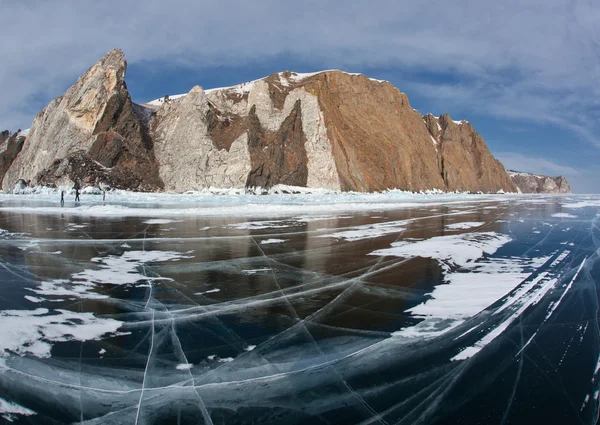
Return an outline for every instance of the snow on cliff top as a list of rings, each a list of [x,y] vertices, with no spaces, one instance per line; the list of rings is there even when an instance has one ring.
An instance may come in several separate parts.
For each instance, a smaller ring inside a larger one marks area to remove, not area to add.
[[[164,101],[165,97],[161,97],[163,98],[156,99],[149,102],[145,103],[145,105],[160,106],[164,103]],[[184,93],[182,94],[172,95],[168,95],[168,99],[171,100],[175,100],[183,97],[187,95],[189,93]]]
[[[322,73],[339,71],[345,74],[355,76],[364,74],[346,72],[335,69],[325,70],[310,73],[298,73],[290,71],[290,75],[289,79],[284,76],[285,72],[278,73],[280,84],[285,87],[290,86],[290,83],[297,83],[308,78]],[[254,84],[259,81],[263,80],[268,77],[264,77],[259,79],[227,87],[223,87],[213,88],[205,90],[206,94],[219,91],[232,91],[240,95],[250,92]],[[161,106],[164,102],[164,97],[144,103],[144,105],[157,106]],[[187,95],[187,93],[172,95],[168,95],[168,100],[175,100],[183,97]],[[385,80],[380,80],[369,78],[371,80],[380,83],[388,82]]]
[[[511,170],[507,170],[508,173],[511,177],[516,176],[522,176],[529,177],[529,176],[537,178],[545,178],[545,176],[538,175],[530,173],[524,172],[515,171]]]
[[[465,120],[452,120],[455,124],[459,125],[463,123],[469,123],[469,121]],[[424,114],[426,115],[430,115],[434,117],[435,119],[439,121],[439,116],[436,116],[432,114]],[[438,127],[441,131],[441,128],[438,121]]]

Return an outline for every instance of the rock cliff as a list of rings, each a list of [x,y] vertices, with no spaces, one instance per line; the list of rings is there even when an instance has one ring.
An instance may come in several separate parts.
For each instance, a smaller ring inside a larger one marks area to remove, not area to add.
[[[0,133],[0,180],[3,179],[6,173],[22,149],[25,142],[26,137],[27,136],[20,131],[11,135],[7,130]]]
[[[453,122],[448,115],[424,117],[410,106],[407,96],[389,83],[339,71],[327,71],[311,74],[277,73],[263,79],[228,88],[205,90],[196,85],[188,94],[162,99],[141,105],[132,104],[125,82],[126,63],[121,50],[113,50],[91,68],[62,96],[52,101],[35,119],[27,139],[2,180],[3,189],[8,190],[21,178],[34,184],[67,185],[77,180],[80,184],[101,184],[138,190],[186,191],[210,187],[269,187],[279,184],[349,191],[376,191],[395,188],[413,191],[436,189],[447,191],[498,192],[515,192],[516,188],[499,161],[492,156],[483,139],[467,121]]]
[[[79,78],[77,82],[60,97],[55,99],[35,117],[23,148],[4,176],[2,188],[7,191],[20,179],[36,184],[72,185],[75,179],[81,184],[98,184],[100,180],[117,187],[145,190],[155,190],[163,187],[157,173],[158,165],[154,159],[151,140],[148,136],[137,108],[131,101],[125,82],[126,63],[122,51],[112,50]],[[80,168],[94,163],[93,170],[103,170],[102,176],[90,172],[91,168]]]
[[[437,118],[429,114],[423,117],[437,151],[439,167],[446,189],[452,191],[471,191],[492,192],[500,190],[507,192],[514,192],[515,188],[501,163],[492,156],[483,138],[477,133],[468,121],[453,121],[447,113]]]
[[[508,174],[520,193],[548,193],[552,194],[571,193],[571,189],[566,178],[562,176],[552,177],[543,175],[539,175],[509,170]]]
[[[5,131],[0,132],[0,144],[4,143],[10,136],[10,132],[7,130],[3,130]]]

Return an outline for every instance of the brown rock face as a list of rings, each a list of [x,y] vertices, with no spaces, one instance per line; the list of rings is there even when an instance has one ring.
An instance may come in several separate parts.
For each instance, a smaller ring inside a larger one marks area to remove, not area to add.
[[[440,172],[444,181],[444,185],[447,191],[494,192],[501,190],[507,192],[515,192],[516,188],[508,176],[502,164],[491,155],[484,140],[473,128],[471,124],[465,121],[457,123],[451,120],[450,115],[442,115],[437,119],[430,115],[425,115],[424,120],[433,138],[437,141],[440,159]]]
[[[389,83],[373,81],[362,75],[351,75],[338,71],[319,73],[305,81],[304,86],[307,91],[316,95],[327,124],[327,134],[331,143],[342,190],[369,192],[395,188],[413,191],[417,191],[444,187],[438,168],[436,151],[419,113],[412,109],[405,94],[401,93]]]
[[[553,177],[542,175],[537,175],[514,171],[509,171],[508,174],[521,193],[549,193],[554,194],[571,193],[571,188],[566,178],[562,176]]]
[[[82,151],[74,153],[63,159],[54,161],[49,168],[38,174],[36,178],[38,184],[45,186],[52,187],[70,185],[75,182],[83,187],[88,186],[97,186],[99,182],[114,188],[128,189],[129,188],[143,190],[147,187],[145,182],[139,180],[139,178],[125,169],[113,169],[105,167],[99,162],[94,160]]]
[[[223,149],[229,152],[230,148],[234,141],[247,131],[249,127],[249,123],[247,117],[242,117],[236,114],[224,114],[213,105],[209,104],[209,109],[206,115],[207,124],[209,133],[214,145],[218,149]]]
[[[261,187],[268,188],[276,184],[306,187],[308,174],[307,165],[307,155],[304,146],[306,139],[302,130],[302,118],[300,108],[300,101],[297,101],[290,115],[286,118],[278,131],[274,132],[263,129],[253,108],[250,112],[250,128],[248,142],[250,153],[252,168],[247,181],[246,187]]]
[[[3,136],[8,136],[8,131],[4,132],[0,133],[0,182],[4,177],[4,176],[17,156],[21,151],[25,142],[25,136],[21,136],[18,132],[9,137],[3,139]]]

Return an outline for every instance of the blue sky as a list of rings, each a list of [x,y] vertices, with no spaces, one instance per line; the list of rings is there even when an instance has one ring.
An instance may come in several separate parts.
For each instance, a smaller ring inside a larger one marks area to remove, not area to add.
[[[231,85],[285,70],[304,72],[336,68],[388,80],[408,95],[413,107],[424,113],[448,113],[455,119],[468,119],[487,142],[493,154],[509,168],[554,175],[566,175],[576,193],[600,192],[600,4],[596,0],[448,1],[270,1],[197,1],[185,0],[132,2],[127,0],[105,2],[8,0],[0,3],[0,58],[0,128],[28,128],[35,114],[72,84],[78,76],[113,47],[123,48],[129,64],[127,82],[134,101],[142,102],[169,94],[188,92],[196,83],[206,88]]]

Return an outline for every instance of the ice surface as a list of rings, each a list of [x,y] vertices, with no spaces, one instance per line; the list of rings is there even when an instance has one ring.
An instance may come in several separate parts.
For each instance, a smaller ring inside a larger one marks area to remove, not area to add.
[[[524,412],[549,424],[545,412],[568,423],[596,423],[600,363],[596,282],[600,235],[596,208],[579,208],[576,220],[560,220],[551,216],[565,204],[592,203],[596,198],[565,197],[410,194],[395,191],[379,194],[222,195],[206,194],[145,194],[113,193],[107,205],[89,195],[79,207],[57,208],[55,194],[0,195],[0,282],[0,383],[4,420],[18,420],[18,408],[31,410],[28,423],[146,424],[162,423],[441,423],[453,415],[474,423],[486,414],[490,422],[503,423],[501,404],[516,423]],[[560,399],[577,411],[560,410]],[[166,237],[162,224],[172,224]]]
[[[55,189],[38,194],[20,195],[0,194],[0,212],[25,213],[51,215],[62,214],[73,217],[81,216],[114,218],[131,217],[142,217],[178,220],[183,217],[240,216],[264,216],[327,215],[368,211],[387,211],[402,208],[414,208],[423,206],[456,205],[478,203],[487,203],[513,199],[516,195],[501,195],[442,194],[435,192],[417,194],[395,190],[383,193],[366,194],[362,193],[330,193],[324,192],[289,195],[275,193],[263,196],[232,194],[216,195],[208,192],[184,194],[144,194],[128,192],[111,191],[110,202],[102,202],[94,196],[84,197],[79,205],[68,203],[61,207],[59,201],[60,195]],[[25,205],[11,206],[7,201],[19,200]],[[28,202],[38,202],[47,201],[49,205],[27,205]],[[524,197],[522,201],[536,200]]]
[[[492,254],[512,239],[506,236],[489,233],[473,233],[471,234],[444,236],[422,241],[411,241],[392,244],[394,248],[376,251],[376,255],[396,255],[404,257],[420,256],[436,259],[447,271],[443,285],[436,286],[425,302],[406,310],[413,314],[427,319],[418,325],[395,333],[396,336],[415,338],[432,337],[449,331],[462,323],[468,318],[475,315],[511,291],[535,270],[547,261],[549,257],[527,258],[483,258],[487,254]],[[461,266],[460,270],[450,271],[450,266]]]

